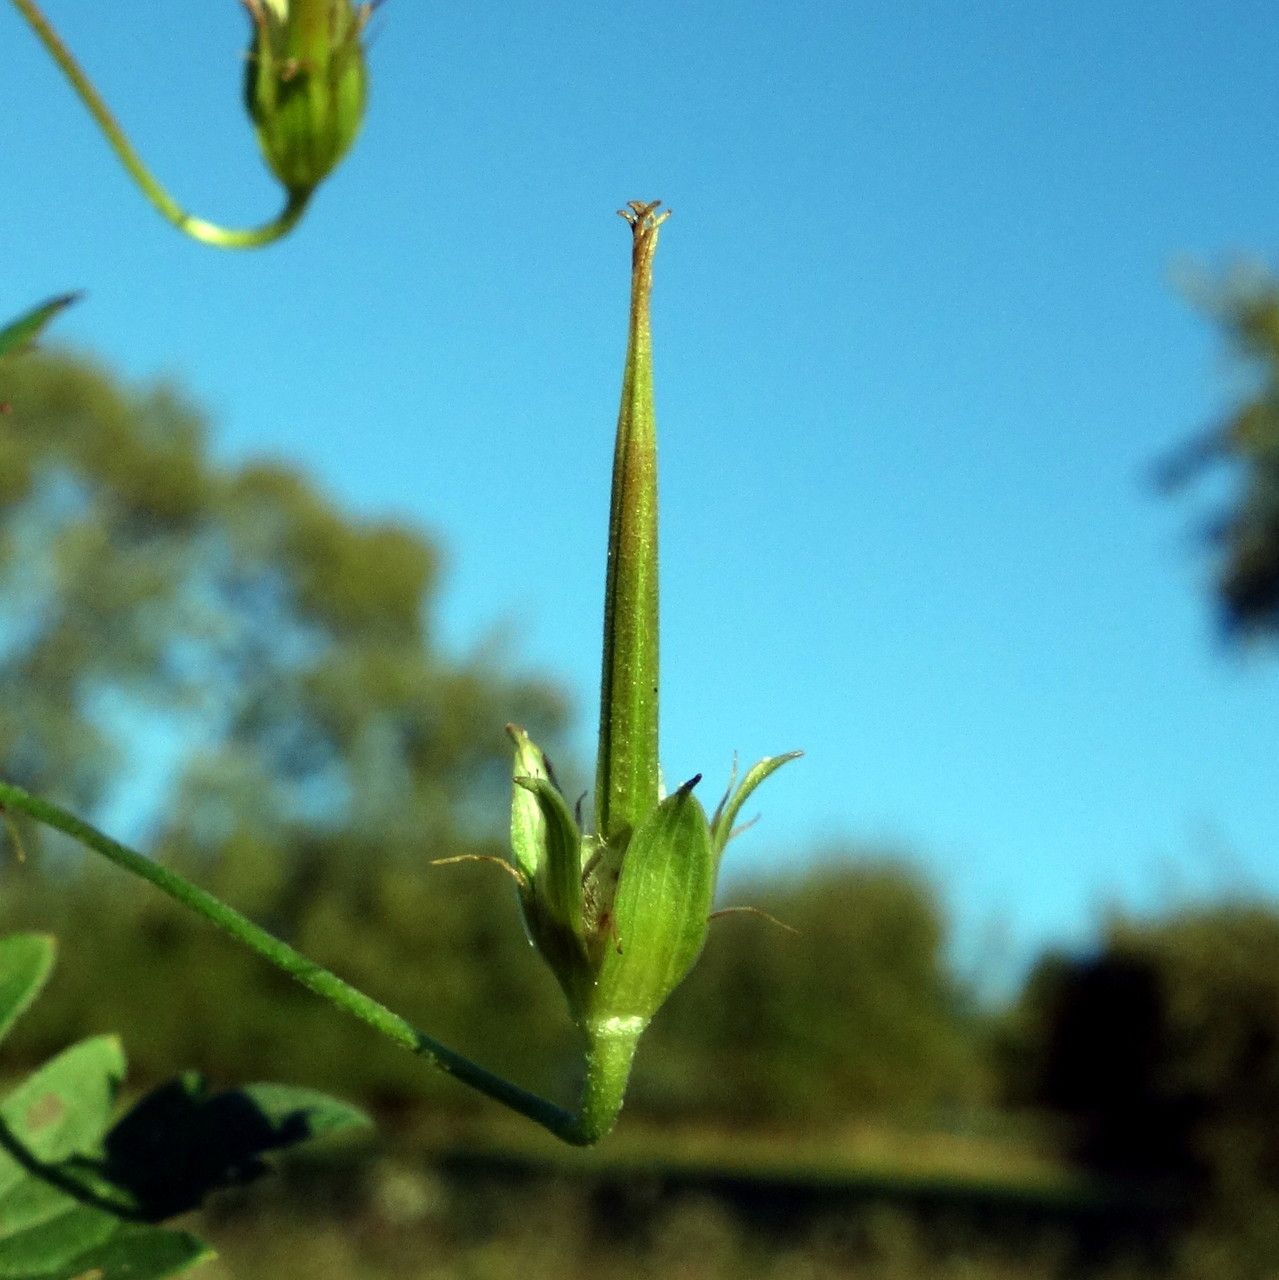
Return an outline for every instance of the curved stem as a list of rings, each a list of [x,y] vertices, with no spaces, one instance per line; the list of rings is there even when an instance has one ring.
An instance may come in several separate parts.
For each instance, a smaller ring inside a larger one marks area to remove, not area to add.
[[[69,82],[99,127],[119,159],[153,207],[176,228],[197,241],[224,249],[244,249],[264,246],[287,235],[303,216],[311,195],[310,191],[290,192],[284,208],[276,218],[257,227],[240,229],[227,228],[187,214],[145,165],[97,90],[43,14],[35,0],[12,0]]]
[[[17,811],[65,834],[150,883],[181,904],[199,914],[312,991],[426,1061],[431,1066],[540,1125],[561,1140],[576,1145],[591,1145],[607,1132],[596,1123],[586,1124],[581,1118],[491,1072],[430,1037],[380,1003],[306,957],[206,891],[159,864],[116,841],[66,811],[11,784],[0,782],[0,811]],[[609,1079],[616,1079],[616,1069],[609,1071]],[[612,1113],[620,1108],[620,1096]]]

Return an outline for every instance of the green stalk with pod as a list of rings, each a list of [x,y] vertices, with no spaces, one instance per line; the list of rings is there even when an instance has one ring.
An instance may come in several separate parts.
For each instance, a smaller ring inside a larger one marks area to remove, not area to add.
[[[544,754],[521,729],[510,726],[513,748],[510,860],[503,865],[515,881],[527,936],[555,975],[585,1046],[585,1077],[579,1107],[568,1111],[493,1074],[412,1026],[397,1014],[291,948],[209,893],[46,801],[0,781],[0,810],[27,816],[76,839],[194,910],[312,990],[453,1077],[577,1145],[594,1144],[611,1130],[621,1108],[636,1048],[649,1022],[696,961],[706,938],[719,866],[743,804],[763,780],[798,753],[765,758],[733,784],[709,816],[696,795],[700,774],[664,794],[658,760],[658,493],[650,309],[654,258],[665,217],[657,203],[636,202],[621,211],[633,235],[629,331],[616,440],[608,543],[599,741],[593,823],[583,824],[566,801]]]

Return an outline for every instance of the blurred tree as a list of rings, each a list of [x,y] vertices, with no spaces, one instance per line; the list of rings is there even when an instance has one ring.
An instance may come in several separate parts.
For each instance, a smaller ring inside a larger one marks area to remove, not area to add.
[[[1240,406],[1217,428],[1178,451],[1161,466],[1161,480],[1166,487],[1179,487],[1211,464],[1232,463],[1239,476],[1239,493],[1231,509],[1211,525],[1211,537],[1221,550],[1218,591],[1227,625],[1235,632],[1279,636],[1279,283],[1264,276],[1236,281],[1212,298],[1212,308],[1219,316],[1231,345],[1252,370],[1254,387]]]
[[[1099,954],[1079,959],[1048,957],[1031,976],[1017,1011],[1010,1084],[1015,1097],[1054,1109],[1072,1120],[1081,1156],[1099,1170],[1162,1183],[1198,1205],[1253,1214],[1263,1197],[1272,1221],[1279,1202],[1279,934],[1279,913],[1267,906],[1224,905],[1181,912],[1162,921],[1117,923]],[[1275,1233],[1271,1261],[1279,1263],[1279,1232]]]
[[[201,416],[171,387],[136,391],[79,358],[30,356],[0,364],[0,400],[14,406],[0,421],[0,775],[92,814],[136,782],[129,748],[156,751],[147,731],[162,728],[175,779],[148,841],[157,856],[178,860],[264,922],[386,996],[391,981],[409,988],[397,1001],[445,1034],[462,1006],[470,1026],[489,1027],[513,1001],[532,1016],[543,999],[535,965],[525,963],[509,885],[491,869],[424,870],[435,856],[492,852],[505,840],[511,754],[502,725],[515,719],[554,743],[566,716],[562,696],[547,683],[509,675],[489,662],[454,660],[441,652],[430,629],[439,552],[420,535],[401,525],[348,518],[287,466],[257,462],[233,469],[210,459]],[[57,898],[67,926],[92,930],[101,946],[75,948],[41,1015],[51,1022],[69,1007],[134,1001],[140,1018],[157,1025],[197,1001],[221,1031],[238,1018],[249,1058],[233,1069],[247,1077],[280,1061],[264,1012],[305,994],[281,991],[278,979],[139,886],[93,868],[79,874],[94,892],[68,895],[71,865],[61,867]],[[204,984],[161,1009],[155,998],[158,967],[184,947],[201,957]],[[17,869],[5,889],[10,915],[19,891],[35,892],[31,871]],[[325,1014],[307,1050],[342,1039]],[[528,1024],[517,1017],[489,1033],[510,1039]],[[139,1065],[157,1067],[140,1035]],[[79,990],[75,956],[87,957]]]
[[[502,726],[512,718],[555,732],[563,720],[563,700],[548,686],[442,656],[429,629],[439,553],[417,533],[393,523],[362,523],[344,516],[293,470],[267,462],[226,469],[208,459],[203,421],[171,387],[137,393],[81,361],[32,357],[0,367],[2,395],[17,407],[0,424],[0,769],[14,781],[90,809],[102,800],[121,765],[107,727],[123,704],[171,709],[198,746],[182,760],[182,799],[168,821],[170,837],[218,846],[243,825],[256,833],[358,831],[383,843],[446,854],[474,835],[502,830],[510,764]]]
[[[636,1105],[700,1108],[738,1119],[829,1122],[870,1113],[932,1112],[977,1101],[984,1084],[976,1018],[946,966],[944,920],[931,887],[903,863],[828,852],[810,869],[784,880],[758,880],[736,886],[732,899],[768,911],[797,932],[746,914],[715,920],[705,956],[655,1024],[640,1060],[649,1067],[637,1082]]]

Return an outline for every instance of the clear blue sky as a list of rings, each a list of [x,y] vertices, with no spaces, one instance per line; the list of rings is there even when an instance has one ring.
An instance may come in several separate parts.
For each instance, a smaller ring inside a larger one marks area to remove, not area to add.
[[[296,461],[353,511],[406,518],[442,536],[450,555],[442,620],[450,646],[465,651],[504,631],[513,660],[551,672],[578,692],[580,754],[591,754],[609,462],[623,339],[628,233],[612,211],[626,198],[663,198],[675,210],[660,251],[655,307],[664,504],[664,753],[668,777],[725,775],[734,748],[746,759],[797,746],[809,753],[761,793],[764,821],[732,850],[739,867],[799,859],[823,840],[886,841],[913,852],[943,888],[968,956],[1003,929],[996,960],[1087,937],[1110,902],[1156,907],[1208,889],[1279,891],[1279,654],[1232,655],[1216,636],[1196,528],[1205,504],[1161,500],[1148,484],[1150,462],[1227,406],[1239,382],[1212,329],[1175,291],[1172,267],[1273,253],[1279,206],[1279,10],[1265,2],[907,3],[879,0],[519,5],[388,0],[376,20],[366,135],[291,241],[257,256],[227,256],[188,243],[149,213],[10,7],[0,6],[10,108],[1,140],[0,242],[7,244],[1,312],[71,286],[89,291],[58,333],[138,377],[177,374],[213,414],[221,457],[271,453]],[[48,9],[175,194],[205,217],[254,222],[275,208],[237,97],[246,22],[233,0],[172,4],[47,0]]]

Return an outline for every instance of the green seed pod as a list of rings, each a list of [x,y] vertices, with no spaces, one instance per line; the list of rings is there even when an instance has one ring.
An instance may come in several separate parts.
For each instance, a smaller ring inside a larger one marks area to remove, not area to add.
[[[609,1131],[618,1116],[638,1041],[653,1016],[696,962],[707,936],[718,866],[742,807],[758,785],[795,754],[766,758],[730,786],[711,822],[693,792],[697,778],[664,797],[658,760],[658,562],[657,462],[649,308],[654,254],[664,216],[657,202],[632,201],[621,212],[633,232],[630,326],[616,439],[607,564],[600,725],[593,830],[583,831],[564,801],[544,756],[520,729],[509,728],[515,747],[511,833],[513,866],[529,936],[555,974],[585,1042],[586,1069],[574,1140],[591,1144]]]
[[[245,99],[266,163],[291,195],[307,195],[316,188],[346,154],[359,132],[366,102],[367,76],[361,38],[371,5],[350,0],[244,0],[253,24],[245,84]]]

